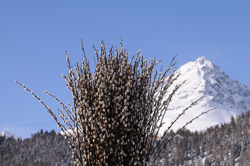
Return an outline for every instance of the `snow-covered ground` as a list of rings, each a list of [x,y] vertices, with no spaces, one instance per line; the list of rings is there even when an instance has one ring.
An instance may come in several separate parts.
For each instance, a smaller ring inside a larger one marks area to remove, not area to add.
[[[0,132],[0,136],[5,136],[6,139],[10,137],[15,137],[13,138],[18,139],[18,136],[17,135],[13,133],[8,130],[2,130],[4,131]]]

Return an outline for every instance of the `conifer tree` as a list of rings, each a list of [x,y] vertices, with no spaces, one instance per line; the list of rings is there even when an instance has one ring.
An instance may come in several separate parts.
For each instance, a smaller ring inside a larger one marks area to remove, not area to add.
[[[0,135],[0,146],[5,140],[5,135],[3,136]]]

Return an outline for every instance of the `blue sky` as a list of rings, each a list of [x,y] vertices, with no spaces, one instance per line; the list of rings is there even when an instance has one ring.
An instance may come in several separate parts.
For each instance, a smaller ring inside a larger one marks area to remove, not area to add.
[[[24,84],[38,95],[56,113],[60,105],[50,97],[42,93],[46,89],[66,103],[72,101],[70,91],[66,89],[65,82],[61,75],[68,73],[65,50],[68,51],[72,63],[80,62],[83,57],[80,40],[83,39],[85,50],[91,65],[92,71],[94,71],[94,57],[93,43],[98,49],[102,38],[109,49],[112,45],[119,46],[121,36],[124,40],[123,45],[129,52],[131,58],[140,48],[145,58],[151,57],[164,61],[159,65],[167,66],[173,57],[177,54],[177,67],[203,56],[217,65],[233,79],[250,86],[250,79],[248,75],[250,58],[250,1],[215,0],[205,1],[198,0],[182,1],[170,1],[166,0],[158,1],[147,1],[143,0],[129,1],[91,1],[77,0],[73,1],[59,0],[48,1],[4,0],[0,2],[0,51],[1,61],[0,70],[1,74],[0,91],[0,131],[7,129],[15,133],[22,138],[27,138],[41,129],[50,131],[54,129],[59,132],[57,125],[43,106],[26,91],[14,83],[14,79]]]

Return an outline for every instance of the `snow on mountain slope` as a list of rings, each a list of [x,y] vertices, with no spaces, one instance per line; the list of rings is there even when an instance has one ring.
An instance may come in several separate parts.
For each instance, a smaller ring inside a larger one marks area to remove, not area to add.
[[[13,138],[18,139],[18,136],[17,135],[13,133],[8,130],[2,130],[4,131],[0,132],[0,136],[5,136],[6,139],[10,137],[15,137]]]
[[[204,57],[200,57],[194,62],[189,62],[185,65],[181,66],[177,72],[181,73],[180,77],[175,81],[174,85],[181,84],[184,80],[188,80],[176,93],[171,102],[168,110],[164,118],[165,123],[160,132],[161,133],[165,130],[175,118],[179,114],[188,106],[194,101],[204,95],[208,95],[194,106],[187,111],[177,122],[172,128],[172,129],[176,130],[184,125],[193,118],[203,112],[208,110],[212,108],[217,108],[207,114],[203,115],[198,119],[193,122],[186,127],[192,131],[197,130],[202,130],[214,125],[219,124],[223,122],[229,122],[232,115],[234,116],[243,112],[250,109],[250,87],[239,83],[239,82],[231,79],[218,67]],[[166,94],[165,98],[169,96]]]

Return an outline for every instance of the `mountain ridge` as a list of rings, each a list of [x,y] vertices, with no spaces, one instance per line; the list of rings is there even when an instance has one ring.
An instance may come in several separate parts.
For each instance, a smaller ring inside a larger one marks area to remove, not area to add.
[[[9,130],[6,129],[0,132],[0,136],[3,136],[1,137],[5,136],[5,140],[6,139],[10,137],[12,137],[17,140],[18,138],[18,136],[14,133],[9,131]]]
[[[192,131],[197,130],[203,130],[213,125],[220,124],[224,122],[228,122],[231,116],[235,116],[240,114],[250,109],[250,87],[230,78],[228,75],[217,66],[203,56],[204,57],[199,58],[194,62],[189,62],[180,67],[176,72],[181,74],[170,89],[170,93],[175,85],[181,84],[185,80],[187,80],[185,84],[179,89],[173,97],[165,116],[164,120],[166,123],[161,130],[160,133],[162,133],[173,120],[187,107],[193,102],[202,96],[207,95],[193,107],[188,110],[175,124],[172,129],[176,130],[184,125],[193,118],[202,113],[212,108],[217,108],[205,115],[203,115],[198,119],[193,122],[186,127]],[[167,99],[168,94],[163,97]]]

